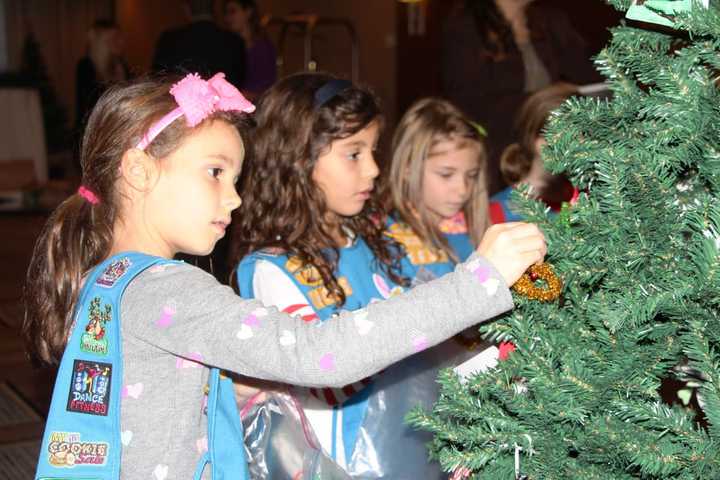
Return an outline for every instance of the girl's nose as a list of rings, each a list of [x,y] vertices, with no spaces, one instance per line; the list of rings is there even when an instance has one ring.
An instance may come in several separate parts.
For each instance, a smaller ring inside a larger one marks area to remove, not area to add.
[[[456,193],[459,197],[460,200],[465,201],[469,198],[472,187],[472,182],[464,179],[458,182],[456,189]]]
[[[236,188],[232,187],[229,195],[226,199],[226,204],[230,209],[232,211],[240,207],[242,200],[237,191]]]
[[[374,155],[373,157],[372,154],[366,163],[364,171],[364,177],[374,179],[379,175],[379,169],[374,159]]]

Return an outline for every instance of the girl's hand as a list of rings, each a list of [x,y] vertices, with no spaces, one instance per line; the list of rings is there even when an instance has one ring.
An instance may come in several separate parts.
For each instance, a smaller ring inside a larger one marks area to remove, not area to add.
[[[265,392],[273,390],[283,391],[284,387],[278,383],[256,379],[239,375],[231,375],[235,392],[236,403],[239,411],[242,411],[244,406],[251,398],[255,397],[255,403],[262,403],[266,398]],[[261,395],[256,397],[258,393],[262,393]]]
[[[476,251],[488,260],[504,278],[508,286],[512,286],[531,265],[542,263],[547,250],[544,236],[536,225],[522,222],[510,222],[491,226],[486,232]]]

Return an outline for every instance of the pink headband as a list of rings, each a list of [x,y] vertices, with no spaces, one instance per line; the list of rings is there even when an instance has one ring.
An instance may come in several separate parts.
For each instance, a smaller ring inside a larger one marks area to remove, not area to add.
[[[178,104],[177,108],[167,114],[157,122],[151,126],[136,148],[143,150],[169,125],[174,121],[184,115],[188,126],[193,128],[214,112],[219,111],[238,111],[249,113],[255,111],[255,106],[244,97],[237,88],[225,80],[225,73],[218,73],[205,82],[198,74],[189,74],[171,88],[170,93]]]

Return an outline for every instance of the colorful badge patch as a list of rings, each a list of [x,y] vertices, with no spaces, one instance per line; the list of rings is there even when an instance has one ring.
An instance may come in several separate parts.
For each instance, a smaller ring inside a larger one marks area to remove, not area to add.
[[[122,258],[111,263],[107,266],[104,272],[100,275],[96,281],[96,284],[105,288],[112,288],[117,280],[125,274],[131,265],[129,258]]]
[[[50,465],[57,467],[64,467],[71,468],[84,465],[101,466],[106,464],[109,449],[109,445],[104,442],[82,442],[80,433],[58,432],[51,432],[48,447],[48,461]]]
[[[414,265],[421,265],[445,262],[449,261],[447,254],[443,251],[430,248],[426,245],[421,240],[407,224],[401,223],[393,223],[387,230],[386,234],[402,245],[410,261]]]
[[[88,315],[88,323],[85,328],[85,332],[81,337],[80,350],[97,355],[107,355],[108,351],[108,342],[106,336],[106,325],[112,318],[112,306],[107,304],[101,307],[101,297],[95,297],[90,304]]]
[[[66,411],[103,416],[107,416],[109,408],[111,386],[112,364],[97,362],[92,362],[81,360],[75,360],[73,366],[73,375],[67,403]]]

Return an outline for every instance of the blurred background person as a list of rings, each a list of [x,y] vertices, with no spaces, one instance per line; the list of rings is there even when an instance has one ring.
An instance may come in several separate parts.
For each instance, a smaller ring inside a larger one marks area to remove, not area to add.
[[[96,20],[88,33],[87,40],[87,54],[79,60],[76,66],[76,109],[75,122],[77,131],[81,132],[86,118],[103,92],[114,83],[127,80],[130,76],[127,64],[123,57],[123,38],[118,26],[114,22],[107,20]]]
[[[512,191],[517,185],[526,184],[532,188],[531,193],[533,197],[542,201],[555,212],[559,211],[563,203],[570,201],[577,192],[565,175],[552,173],[545,170],[541,149],[547,143],[543,135],[543,130],[551,113],[562,105],[568,98],[580,94],[576,85],[560,82],[542,89],[529,96],[522,106],[517,116],[515,131],[518,139],[504,149],[500,161],[500,170],[504,180],[509,186],[492,196],[490,204],[490,215],[492,224],[524,220],[512,207],[510,197]]]
[[[226,0],[224,6],[224,14],[226,23],[229,29],[243,38],[246,50],[245,57],[246,63],[245,78],[240,87],[245,96],[253,101],[276,81],[277,73],[276,61],[277,57],[275,47],[265,31],[261,23],[261,17],[255,0]]]
[[[528,0],[463,0],[448,17],[443,35],[443,59],[442,86],[444,95],[459,106],[488,131],[487,143],[489,156],[488,181],[489,193],[494,194],[506,186],[499,171],[499,157],[504,148],[512,142],[513,120],[526,95],[557,81],[564,80],[580,84],[592,82],[598,79],[585,48],[585,42],[571,24],[565,12]]]
[[[243,84],[245,77],[245,45],[242,37],[218,26],[214,19],[214,0],[188,0],[183,3],[189,24],[162,32],[157,42],[151,69],[156,72],[185,73],[191,72],[198,73],[204,78],[209,77],[218,72],[224,72],[228,81],[239,88]]]

